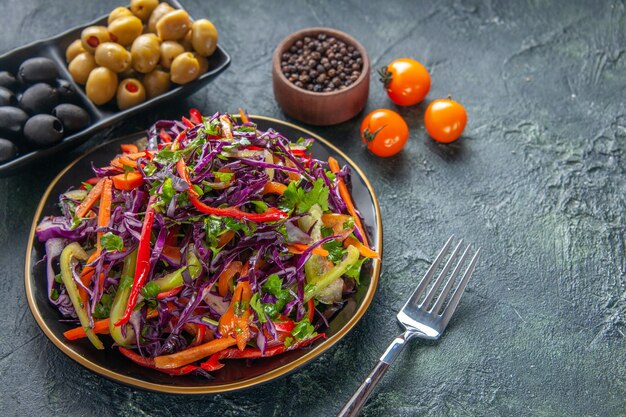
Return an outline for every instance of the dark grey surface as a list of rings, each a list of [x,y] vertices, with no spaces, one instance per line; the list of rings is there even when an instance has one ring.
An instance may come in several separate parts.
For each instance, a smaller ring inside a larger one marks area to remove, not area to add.
[[[375,68],[401,55],[417,58],[430,70],[433,83],[427,101],[451,94],[468,108],[469,123],[462,142],[440,147],[427,138],[422,121],[425,104],[401,110],[411,129],[411,138],[403,153],[386,161],[369,155],[362,147],[357,133],[359,118],[333,128],[310,128],[345,149],[370,177],[380,200],[385,228],[383,266],[379,289],[363,321],[338,345],[306,368],[272,383],[240,393],[198,397],[180,397],[137,391],[100,378],[65,357],[43,336],[28,311],[22,283],[26,239],[34,209],[49,180],[81,151],[36,165],[15,177],[0,179],[0,264],[4,265],[0,287],[0,409],[2,415],[112,415],[135,416],[199,415],[326,416],[338,412],[398,330],[393,315],[450,232],[483,246],[484,255],[446,335],[437,343],[414,342],[393,366],[364,410],[366,416],[424,415],[612,416],[625,415],[625,277],[624,234],[626,189],[624,151],[626,140],[626,5],[622,2],[500,2],[486,1],[410,2],[288,2],[269,1],[241,2],[183,1],[194,16],[208,16],[220,30],[220,41],[233,57],[232,66],[207,87],[186,100],[174,102],[155,113],[136,117],[109,134],[122,134],[147,127],[155,118],[180,116],[192,105],[207,113],[245,108],[252,113],[285,118],[272,97],[270,69],[271,52],[282,37],[299,28],[318,25],[334,27],[352,34],[367,48]],[[88,21],[122,3],[118,1],[4,1],[0,3],[0,50],[4,51]],[[367,111],[380,107],[394,108],[373,79]]]

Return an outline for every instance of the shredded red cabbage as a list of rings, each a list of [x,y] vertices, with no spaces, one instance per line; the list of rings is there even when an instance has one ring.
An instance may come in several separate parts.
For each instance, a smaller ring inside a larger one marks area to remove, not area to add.
[[[153,358],[184,351],[195,344],[231,336],[241,342],[239,334],[247,334],[243,344],[260,350],[261,355],[270,347],[283,345],[286,351],[294,344],[313,337],[327,325],[330,311],[337,312],[342,304],[324,305],[317,296],[328,290],[327,274],[340,266],[349,255],[342,241],[351,235],[363,241],[337,188],[337,176],[349,184],[350,176],[347,166],[337,173],[329,172],[327,162],[316,159],[307,151],[314,140],[305,138],[296,145],[274,130],[260,131],[253,122],[238,123],[232,118],[217,113],[190,128],[182,122],[168,120],[156,122],[148,131],[147,153],[135,160],[143,182],[130,190],[113,187],[109,226],[98,227],[99,204],[94,205],[84,218],[77,217],[76,209],[81,200],[61,196],[60,215],[43,217],[36,230],[38,240],[45,242],[48,297],[64,317],[76,317],[76,310],[58,276],[59,256],[66,245],[77,241],[88,253],[95,249],[97,236],[106,235],[110,241],[90,264],[96,277],[104,276],[101,286],[96,278],[84,284],[81,274],[84,263],[73,269],[74,282],[87,293],[88,305],[84,307],[92,323],[107,318],[121,291],[122,282],[132,277],[121,277],[123,265],[139,245],[149,196],[156,196],[150,245],[149,272],[128,325],[122,325],[121,334],[125,339],[133,331],[133,341],[125,340],[125,347],[136,348],[142,355]],[[92,168],[97,178],[114,178],[127,176],[128,169],[115,164],[115,159],[109,166]],[[339,278],[353,286],[363,260],[362,254],[349,268],[340,271]],[[249,322],[229,327],[227,318],[231,313],[238,317],[248,310]],[[234,261],[244,266],[227,282],[222,276]],[[251,292],[247,299],[239,300],[238,289],[245,283]],[[218,208],[234,214],[216,215],[201,207]],[[335,214],[342,221],[326,224],[325,216]],[[289,332],[275,323],[293,323]],[[197,335],[202,326],[206,332]],[[181,163],[186,174],[181,176]],[[311,303],[307,294],[314,294]]]

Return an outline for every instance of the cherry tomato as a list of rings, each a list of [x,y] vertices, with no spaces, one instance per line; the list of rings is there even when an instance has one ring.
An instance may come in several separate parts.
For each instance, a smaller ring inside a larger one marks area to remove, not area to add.
[[[425,127],[430,136],[435,140],[442,143],[449,143],[455,141],[462,133],[466,125],[467,119],[467,115],[463,106],[454,100],[448,99],[436,99],[428,107],[424,116],[424,121]]]
[[[408,138],[408,126],[402,117],[396,112],[386,109],[378,109],[368,114],[362,122],[360,131],[363,140],[371,152],[378,156],[385,157],[391,156],[401,151],[405,145]]]
[[[429,91],[431,83],[430,75],[424,66],[416,60],[408,58],[401,58],[393,61],[379,71],[380,79],[383,83],[389,97],[396,104],[402,106],[407,106],[414,105],[420,102],[425,98]]]

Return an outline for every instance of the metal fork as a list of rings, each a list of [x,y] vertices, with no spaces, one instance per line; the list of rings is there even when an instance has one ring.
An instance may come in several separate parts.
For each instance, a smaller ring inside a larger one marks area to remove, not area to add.
[[[397,315],[397,320],[405,327],[405,332],[397,337],[389,346],[369,375],[337,415],[337,417],[356,417],[379,381],[410,339],[416,337],[433,340],[438,338],[442,335],[454,312],[474,270],[480,253],[480,247],[476,250],[469,264],[458,284],[450,296],[450,292],[462,271],[462,267],[470,255],[470,244],[465,248],[452,273],[444,285],[444,281],[461,250],[462,240],[457,244],[445,265],[433,284],[428,288],[440,263],[444,260],[455,236],[451,236],[446,243],[410,297]]]

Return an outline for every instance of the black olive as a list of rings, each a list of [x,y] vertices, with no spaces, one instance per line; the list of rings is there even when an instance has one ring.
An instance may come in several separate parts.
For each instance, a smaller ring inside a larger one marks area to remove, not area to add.
[[[0,87],[0,106],[15,106],[17,103],[17,99],[14,93],[10,90],[4,87]]]
[[[90,120],[89,115],[84,109],[76,105],[67,103],[56,106],[52,112],[52,115],[58,118],[63,124],[65,131],[72,132],[81,130],[87,126]]]
[[[29,118],[24,127],[24,137],[27,144],[33,147],[44,147],[52,145],[60,141],[63,137],[64,130],[63,125],[60,120],[53,116],[46,114],[39,114]]]
[[[77,94],[75,89],[71,83],[67,80],[63,79],[58,79],[56,83],[56,90],[58,93],[60,101],[67,102],[74,102],[77,98]]]
[[[4,87],[5,88],[13,90],[17,87],[17,81],[13,74],[10,73],[6,71],[1,71],[0,74],[0,86]]]
[[[16,107],[6,106],[2,106],[0,109],[0,135],[5,138],[12,139],[17,139],[21,136],[23,127],[29,116],[22,110]]]
[[[55,81],[58,76],[58,69],[55,62],[48,58],[40,57],[31,58],[23,62],[20,66],[18,72],[18,79],[23,83],[34,84],[32,83],[45,82],[51,84]]]
[[[58,95],[57,91],[47,84],[43,83],[38,83],[28,88],[22,95],[20,99],[20,107],[28,113],[30,114],[49,113],[58,103]]]
[[[9,140],[0,138],[0,163],[3,163],[12,159],[17,155],[18,151],[17,147]]]

